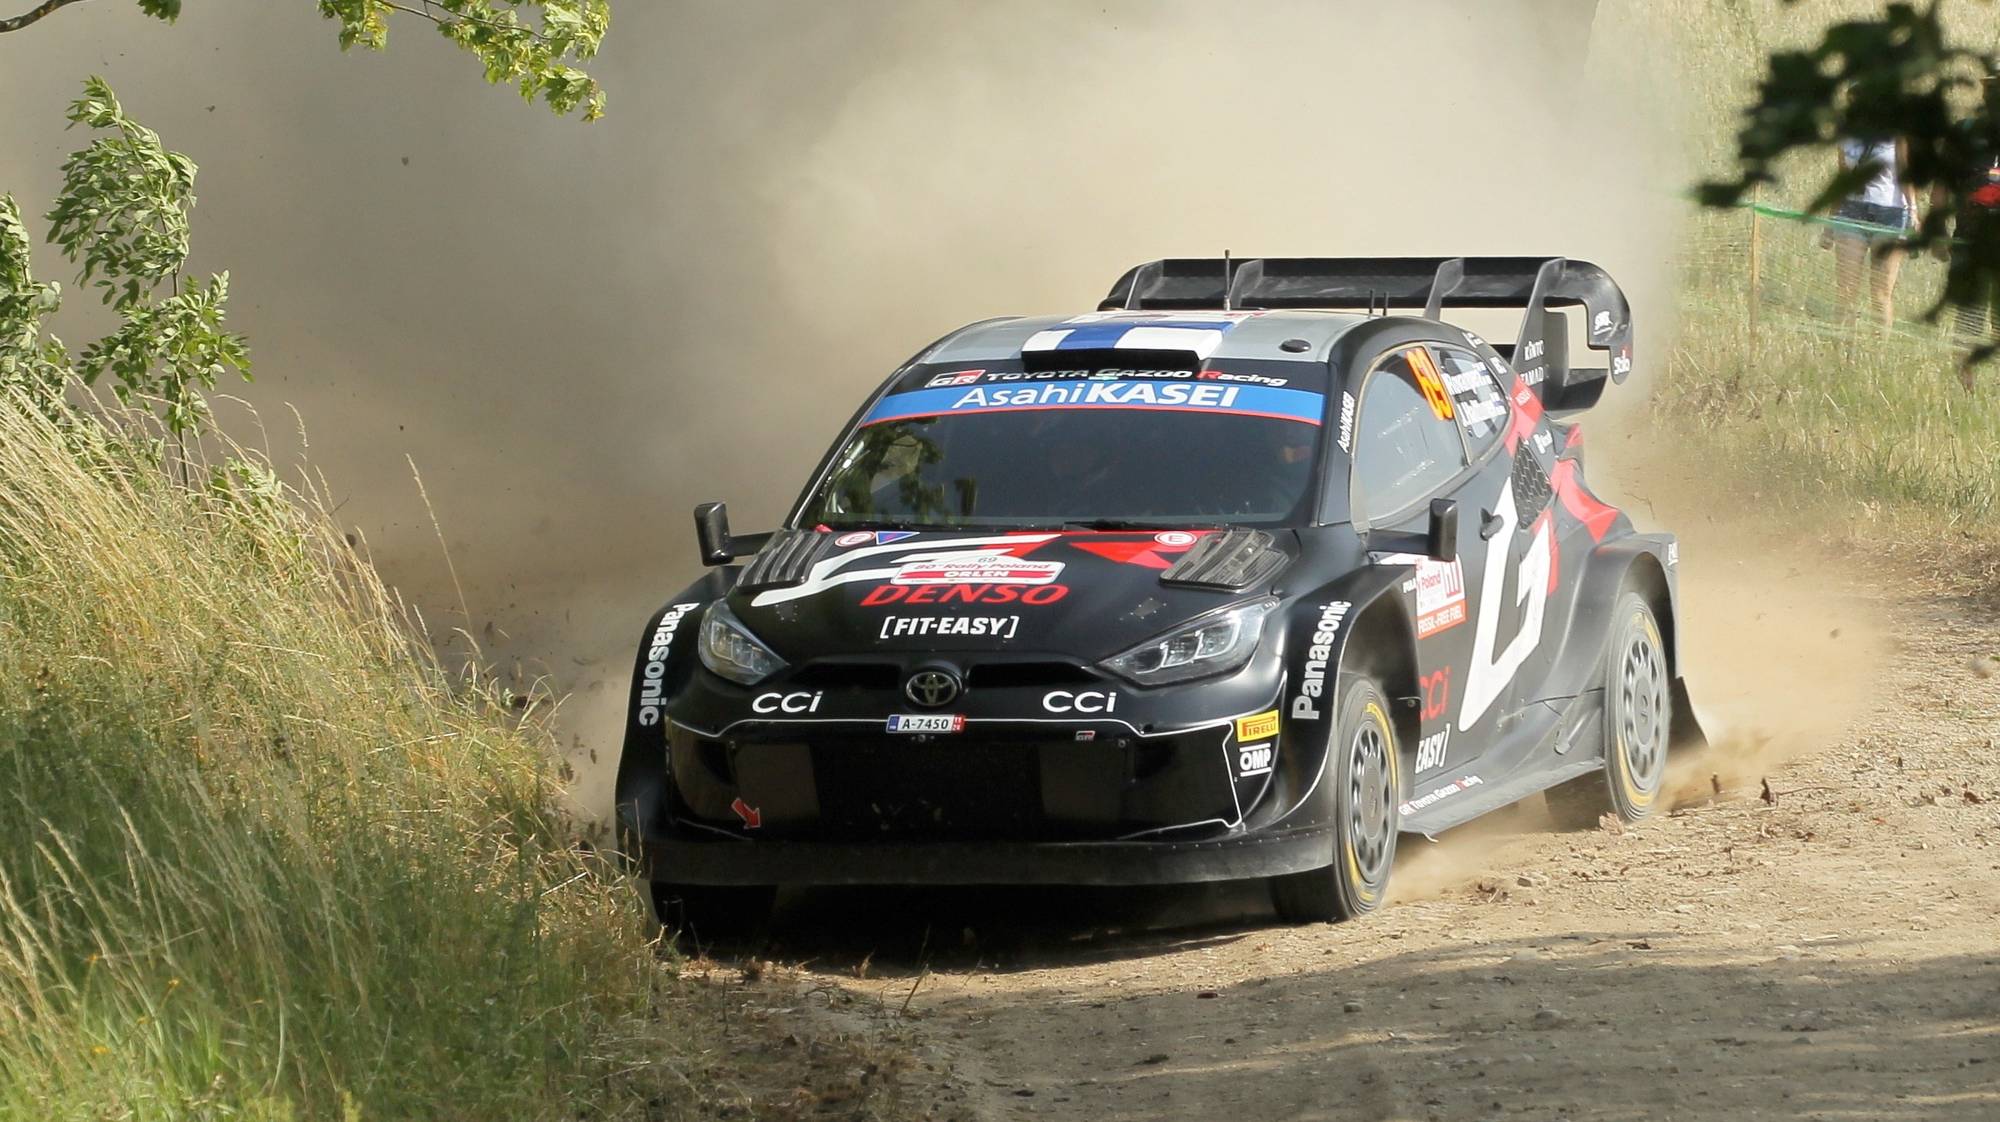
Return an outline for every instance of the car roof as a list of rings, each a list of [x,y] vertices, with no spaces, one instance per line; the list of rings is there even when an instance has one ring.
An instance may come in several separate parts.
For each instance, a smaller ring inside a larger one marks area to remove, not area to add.
[[[1325,362],[1333,344],[1343,333],[1369,320],[1365,315],[1309,310],[1247,312],[1112,311],[1072,316],[1009,317],[973,323],[937,342],[916,360],[925,363],[995,362],[1018,358],[1032,340],[1045,345],[1059,333],[1088,327],[1095,333],[1121,326],[1131,328],[1150,327],[1193,332],[1220,331],[1220,338],[1203,355],[1204,360],[1249,359],[1310,362]],[[1286,350],[1280,344],[1303,339],[1306,348]]]

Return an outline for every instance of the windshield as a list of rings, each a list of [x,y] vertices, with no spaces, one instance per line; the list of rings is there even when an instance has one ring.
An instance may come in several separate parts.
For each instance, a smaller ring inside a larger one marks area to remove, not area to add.
[[[1314,492],[1324,398],[1317,391],[1285,387],[1286,378],[1233,376],[1245,384],[1230,384],[1220,372],[1137,372],[1168,377],[1035,379],[1042,376],[1008,372],[941,372],[913,383],[921,388],[884,396],[849,438],[801,512],[800,526],[859,527],[1098,525],[1102,528],[1240,524],[1284,525],[1303,521]],[[1307,364],[1273,364],[1321,373]]]

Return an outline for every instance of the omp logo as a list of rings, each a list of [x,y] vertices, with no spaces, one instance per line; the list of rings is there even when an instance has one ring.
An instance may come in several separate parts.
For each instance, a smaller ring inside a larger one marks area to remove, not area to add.
[[[700,605],[692,603],[674,604],[662,617],[650,639],[642,674],[642,681],[636,716],[637,723],[643,727],[653,727],[659,723],[664,705],[664,677],[667,657],[682,619]]]
[[[1275,755],[1273,747],[1269,742],[1240,746],[1237,750],[1238,774],[1239,778],[1247,778],[1268,773],[1272,770]]]
[[[1116,691],[1068,691],[1058,690],[1047,693],[1042,700],[1043,709],[1052,713],[1107,714],[1115,711],[1117,696]]]
[[[1351,602],[1335,601],[1324,605],[1307,651],[1300,686],[1300,693],[1291,704],[1291,716],[1296,719],[1319,720],[1323,713],[1314,703],[1323,696],[1327,666],[1331,659],[1332,645],[1345,616],[1351,609]]]
[[[1276,735],[1280,727],[1278,711],[1273,710],[1250,716],[1240,717],[1235,720],[1235,734],[1238,741],[1243,742],[1266,739]]]
[[[1539,517],[1515,574],[1515,601],[1524,607],[1520,627],[1508,644],[1496,653],[1500,609],[1507,577],[1510,546],[1518,520],[1513,482],[1510,476],[1497,502],[1495,516],[1501,521],[1488,550],[1482,586],[1481,609],[1476,628],[1473,651],[1462,688],[1463,702],[1457,727],[1462,733],[1475,725],[1488,710],[1539,643],[1549,588],[1552,519]]]
[[[790,693],[770,692],[758,696],[751,703],[752,711],[761,714],[782,713],[791,715],[816,712],[823,696],[821,692],[796,692]]]
[[[887,542],[830,557],[815,563],[805,581],[794,587],[772,589],[760,592],[752,599],[752,606],[761,607],[806,598],[849,583],[890,581],[909,565],[967,558],[991,558],[1001,549],[1021,550],[1058,537],[1055,533],[986,536],[943,541],[916,540]]]

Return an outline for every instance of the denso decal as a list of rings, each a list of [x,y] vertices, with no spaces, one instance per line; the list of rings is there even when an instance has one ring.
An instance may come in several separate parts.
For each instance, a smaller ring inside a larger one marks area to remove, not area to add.
[[[667,657],[682,619],[700,605],[693,603],[673,604],[661,618],[649,640],[636,715],[637,723],[643,727],[658,725],[665,702],[664,679]]]
[[[1236,749],[1238,778],[1248,778],[1269,773],[1273,767],[1275,756],[1273,745],[1267,742],[1255,744],[1241,745]]]
[[[1011,638],[1015,635],[1020,619],[1019,615],[997,616],[915,616],[890,615],[883,618],[879,637],[885,639],[897,638],[945,636]]]
[[[1447,563],[1425,557],[1417,561],[1415,579],[1416,615],[1416,632],[1419,639],[1439,633],[1464,622],[1467,617],[1466,602],[1461,562],[1455,559]]]
[[[1314,704],[1324,693],[1327,666],[1332,656],[1332,644],[1345,617],[1352,607],[1350,602],[1336,601],[1323,605],[1316,629],[1310,638],[1299,688],[1301,693],[1292,700],[1291,715],[1294,719],[1319,720],[1323,711]]]
[[[1075,691],[1058,690],[1049,692],[1042,698],[1042,705],[1045,710],[1052,713],[1106,714],[1114,712],[1118,696],[1115,691]]]
[[[886,583],[868,591],[860,600],[861,606],[880,606],[889,604],[918,605],[968,604],[985,605],[1019,604],[1041,606],[1058,602],[1068,595],[1070,586],[1062,584],[1028,585],[1006,584],[899,585]]]
[[[864,420],[863,425],[942,415],[1011,409],[1104,408],[1180,410],[1262,416],[1319,425],[1323,409],[1323,395],[1308,391],[1259,385],[1228,385],[1095,377],[1089,379],[1016,386],[984,386],[923,389],[888,395],[879,400]]]
[[[816,562],[801,585],[758,592],[751,600],[752,607],[762,607],[809,597],[848,583],[887,581],[897,576],[907,564],[1025,552],[1059,536],[1051,533],[993,535],[947,540],[882,540],[893,533],[907,536],[908,532],[878,532],[876,545],[851,550]]]
[[[893,585],[1027,584],[1050,584],[1061,574],[1065,564],[1058,562],[1021,559],[1003,553],[975,553],[907,561],[890,578]]]
[[[819,692],[802,692],[789,693],[771,692],[759,695],[751,702],[751,709],[758,714],[780,713],[793,715],[816,712],[820,704],[823,694]]]

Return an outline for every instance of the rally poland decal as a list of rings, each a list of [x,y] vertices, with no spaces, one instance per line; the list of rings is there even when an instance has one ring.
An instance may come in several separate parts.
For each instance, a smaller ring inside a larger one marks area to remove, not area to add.
[[[1510,477],[1496,504],[1495,514],[1502,522],[1488,550],[1481,588],[1482,596],[1471,658],[1461,690],[1462,704],[1458,725],[1460,733],[1468,731],[1484,716],[1540,641],[1550,582],[1553,519],[1545,515],[1538,517],[1516,573],[1515,600],[1524,607],[1520,628],[1506,647],[1495,654],[1501,603],[1506,584],[1509,548],[1518,520],[1513,483]]]
[[[1467,619],[1466,600],[1461,562],[1455,558],[1449,562],[1440,562],[1424,556],[1416,562],[1415,591],[1417,612],[1416,625],[1417,638],[1423,639],[1461,624]]]
[[[757,608],[810,597],[844,585],[861,582],[891,582],[904,585],[980,583],[1045,585],[1055,580],[1062,568],[1061,562],[1029,562],[1012,555],[1059,537],[1055,533],[1001,535],[941,541],[902,541],[860,548],[816,562],[802,585],[760,591],[750,603]]]

